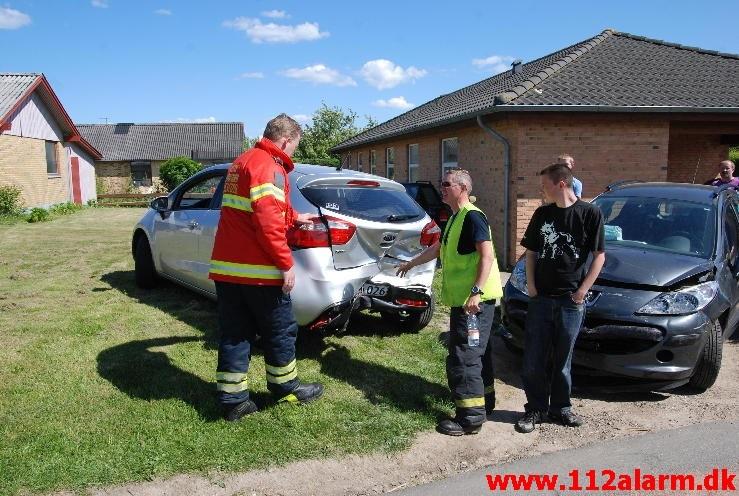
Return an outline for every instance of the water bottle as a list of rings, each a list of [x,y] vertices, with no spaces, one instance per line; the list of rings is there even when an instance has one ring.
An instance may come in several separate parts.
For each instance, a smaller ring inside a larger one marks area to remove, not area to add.
[[[480,347],[479,326],[477,314],[472,314],[467,314],[466,326],[467,328],[467,341],[469,347]]]

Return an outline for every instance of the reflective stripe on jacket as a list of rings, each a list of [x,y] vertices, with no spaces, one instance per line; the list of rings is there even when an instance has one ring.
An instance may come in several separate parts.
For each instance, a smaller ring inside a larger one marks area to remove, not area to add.
[[[294,168],[291,159],[270,140],[263,137],[255,146],[238,157],[228,171],[225,182],[219,223],[214,242],[209,278],[218,281],[258,285],[283,285],[282,272],[291,268],[293,264],[291,251],[287,244],[286,231],[293,223],[295,216],[289,201],[289,183],[286,175]]]
[[[458,246],[465,218],[469,211],[474,210],[484,214],[481,210],[470,203],[463,205],[453,220],[445,226],[440,253],[443,268],[442,277],[442,301],[450,307],[463,306],[470,295],[470,291],[476,280],[480,254],[476,251],[466,255],[459,254]],[[493,253],[493,260],[489,276],[482,288],[483,294],[480,300],[485,301],[502,297],[502,289],[499,271],[492,244],[492,236],[490,236]]]

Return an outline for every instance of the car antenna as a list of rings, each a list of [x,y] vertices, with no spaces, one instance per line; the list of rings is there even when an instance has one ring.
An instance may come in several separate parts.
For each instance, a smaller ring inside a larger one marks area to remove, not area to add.
[[[694,173],[694,175],[692,180],[692,184],[695,184],[695,182],[697,174],[701,160],[702,156],[700,153],[698,159]]]

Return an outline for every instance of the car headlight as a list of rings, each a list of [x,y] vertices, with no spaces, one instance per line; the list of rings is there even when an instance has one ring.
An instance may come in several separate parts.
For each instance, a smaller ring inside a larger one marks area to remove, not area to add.
[[[680,315],[693,313],[702,309],[712,301],[718,290],[718,285],[715,281],[711,281],[694,286],[681,289],[677,291],[660,294],[638,310],[637,313],[641,314],[660,315]]]
[[[527,280],[526,276],[525,259],[516,264],[510,276],[509,280],[512,286],[521,292],[528,296]]]

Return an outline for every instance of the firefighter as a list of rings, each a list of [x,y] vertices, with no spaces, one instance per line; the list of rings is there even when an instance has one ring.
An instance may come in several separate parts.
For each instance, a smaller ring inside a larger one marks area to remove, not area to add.
[[[297,373],[295,347],[298,327],[292,311],[290,292],[296,282],[291,251],[287,244],[286,231],[292,224],[311,222],[311,214],[298,214],[290,207],[288,174],[294,167],[291,157],[301,138],[301,128],[297,122],[284,113],[268,122],[261,140],[235,160],[226,175],[220,218],[211,258],[209,276],[215,283],[218,302],[220,337],[216,377],[218,398],[226,421],[235,421],[258,410],[249,396],[247,377],[253,342],[260,335],[265,361],[267,386],[280,402],[307,403],[317,399],[323,394],[323,385],[316,383],[300,383]]]
[[[438,432],[455,436],[478,433],[487,416],[491,414],[495,406],[495,398],[491,333],[495,307],[495,299],[502,296],[501,282],[493,247],[490,228],[486,217],[482,211],[471,203],[472,181],[468,171],[455,169],[445,174],[442,184],[442,200],[451,207],[454,213],[447,223],[441,240],[428,248],[412,260],[398,266],[398,274],[404,276],[412,267],[426,263],[440,256],[443,264],[442,281],[442,301],[451,307],[447,358],[446,367],[448,383],[456,406],[454,418],[442,420],[437,426]],[[477,328],[469,333],[468,322],[470,314],[478,318]]]

